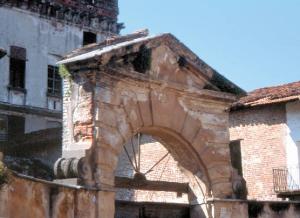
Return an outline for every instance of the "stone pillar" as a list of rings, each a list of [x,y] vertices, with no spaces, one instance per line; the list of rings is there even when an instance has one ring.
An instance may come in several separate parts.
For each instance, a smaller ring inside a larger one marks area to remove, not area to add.
[[[60,168],[57,172],[65,178],[75,173],[78,178],[79,184],[97,190],[96,198],[94,203],[96,206],[95,217],[100,218],[113,218],[115,211],[114,170],[117,164],[118,158],[116,152],[111,148],[114,146],[100,140],[107,135],[102,133],[94,122],[96,102],[94,100],[94,90],[95,86],[88,77],[89,73],[85,72],[74,75],[70,81],[65,81],[64,88],[64,106],[63,115],[64,121],[63,160],[56,165]]]
[[[101,190],[98,193],[97,206],[98,204],[97,213],[97,217],[104,218],[114,218],[115,210],[115,200],[114,177],[115,179],[114,169],[116,168],[118,157],[113,150],[110,145],[107,145],[99,142],[93,149],[93,154],[92,152],[94,163],[94,176],[95,186]]]
[[[107,191],[99,191],[97,195],[97,217],[100,218],[114,218],[115,210],[115,192]]]

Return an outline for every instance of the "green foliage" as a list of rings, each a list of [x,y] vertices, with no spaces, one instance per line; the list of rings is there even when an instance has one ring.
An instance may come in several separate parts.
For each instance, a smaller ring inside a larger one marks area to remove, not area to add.
[[[61,77],[61,78],[70,80],[71,79],[71,75],[67,68],[66,69],[65,65],[60,65],[59,68],[59,74]]]
[[[65,65],[59,65],[59,74],[62,79],[67,80],[70,85],[70,87],[65,91],[64,95],[66,96],[70,96],[71,92],[71,83],[72,85],[71,78],[71,74],[68,70]]]
[[[0,188],[4,185],[8,183],[9,181],[9,173],[7,168],[1,160],[0,162]]]

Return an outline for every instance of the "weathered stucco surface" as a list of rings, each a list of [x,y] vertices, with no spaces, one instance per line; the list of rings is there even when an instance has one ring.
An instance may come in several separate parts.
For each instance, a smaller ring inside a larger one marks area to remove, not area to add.
[[[149,41],[135,43],[122,48],[117,48],[91,60],[73,64],[67,64],[72,80],[66,81],[64,112],[64,138],[63,155],[66,157],[85,156],[85,160],[80,175],[81,183],[88,186],[110,190],[114,188],[115,172],[123,146],[134,136],[138,133],[148,134],[154,137],[164,145],[181,167],[201,182],[202,186],[200,191],[191,186],[194,196],[189,198],[189,202],[195,204],[203,201],[203,192],[205,197],[234,198],[232,187],[232,170],[229,151],[228,108],[235,97],[217,87],[222,87],[220,80],[217,84],[209,81],[209,76],[215,75],[207,67],[205,74],[196,68],[186,66],[186,61],[183,57],[194,60],[198,59],[170,35],[165,35]],[[114,204],[115,193],[111,191],[111,196],[105,198],[105,204],[110,205]],[[114,211],[104,206],[104,212],[114,217]]]
[[[0,47],[5,49],[9,54],[1,59],[0,70],[0,98],[1,104],[6,103],[9,105],[18,105],[22,109],[20,113],[14,113],[11,108],[1,110],[0,114],[11,115],[12,113],[17,116],[25,117],[25,132],[27,133],[53,127],[53,122],[57,122],[56,127],[61,125],[61,119],[59,116],[62,109],[62,99],[59,97],[51,97],[47,95],[48,81],[48,65],[55,66],[57,61],[65,54],[82,46],[83,40],[83,32],[93,30],[97,35],[97,41],[100,41],[112,34],[98,26],[95,28],[89,28],[58,20],[40,16],[37,12],[31,11],[31,7],[38,9],[38,5],[34,6],[38,2],[34,1],[1,1],[0,12]],[[26,49],[25,85],[26,93],[8,88],[10,84],[10,63],[10,46],[17,46]],[[27,109],[33,108],[37,111],[44,111],[44,115],[40,116]],[[57,118],[50,115],[56,111]],[[52,107],[55,100],[56,108]],[[38,1],[42,4],[51,4]],[[27,8],[26,4],[30,5]]]
[[[13,176],[10,181],[9,185],[3,187],[0,192],[0,217],[9,218],[17,217],[28,218],[65,218],[86,217],[97,218],[96,206],[97,198],[97,193],[93,191],[79,190],[68,188],[66,188],[34,181]]]
[[[7,218],[61,218],[87,218],[110,217],[110,214],[103,214],[101,206],[108,205],[98,196],[103,196],[107,197],[107,193],[98,193],[95,191],[62,187],[57,185],[48,183],[35,181],[28,179],[21,178],[17,176],[12,176],[9,184],[1,188],[0,195],[0,217]],[[224,200],[222,201],[208,202],[207,206],[213,211],[211,217],[218,218],[291,218],[299,217],[300,202],[267,202],[245,201],[231,201]],[[138,216],[138,212],[137,205],[129,205],[126,203],[119,203],[120,214],[127,214],[129,218]],[[179,205],[171,205],[167,206],[162,204],[160,209],[161,213],[158,217],[166,217],[161,215],[166,214],[177,215],[181,214],[179,209],[183,207]],[[200,216],[197,210],[193,210],[193,206],[191,206],[190,218],[201,218],[206,216]],[[159,205],[143,204],[150,209],[149,214],[155,214],[155,210]]]

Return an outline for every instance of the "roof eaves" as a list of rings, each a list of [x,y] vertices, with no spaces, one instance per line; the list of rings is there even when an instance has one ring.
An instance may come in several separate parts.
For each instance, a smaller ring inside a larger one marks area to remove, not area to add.
[[[91,59],[95,57],[100,56],[104,54],[121,48],[127,46],[149,40],[160,37],[158,36],[146,36],[148,37],[143,37],[134,39],[129,41],[122,42],[117,44],[107,46],[103,48],[97,49],[93,51],[69,58],[57,62],[57,64],[68,64],[72,63],[86,60]]]

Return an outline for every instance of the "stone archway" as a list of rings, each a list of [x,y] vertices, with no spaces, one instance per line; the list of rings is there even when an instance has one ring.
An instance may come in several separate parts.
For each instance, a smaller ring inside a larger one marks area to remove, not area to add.
[[[119,157],[118,166],[115,173],[116,201],[116,217],[135,217],[139,214],[143,217],[189,217],[188,214],[193,214],[197,211],[197,217],[207,217],[202,214],[209,214],[210,210],[204,205],[207,199],[205,186],[201,180],[196,178],[192,172],[182,166],[179,158],[175,158],[174,149],[175,145],[168,146],[160,139],[152,135],[139,133],[127,143],[123,146],[123,150]],[[201,175],[197,175],[202,178]],[[202,209],[200,205],[203,205]]]
[[[122,146],[138,132],[154,135],[167,145],[181,165],[202,181],[206,187],[206,193],[207,197],[224,198],[232,198],[231,167],[229,152],[228,115],[227,109],[235,97],[228,92],[236,94],[240,89],[221,76],[206,65],[172,36],[167,34],[157,37],[149,37],[138,35],[133,35],[113,41],[108,41],[90,51],[92,55],[87,51],[72,55],[61,63],[65,64],[70,71],[71,82],[65,81],[68,90],[65,94],[64,112],[65,116],[64,123],[65,128],[64,133],[64,156],[71,156],[75,154],[85,156],[85,165],[81,176],[82,182],[86,185],[99,188],[98,204],[101,217],[113,217],[114,185],[114,173]],[[106,44],[112,43],[111,48]]]

